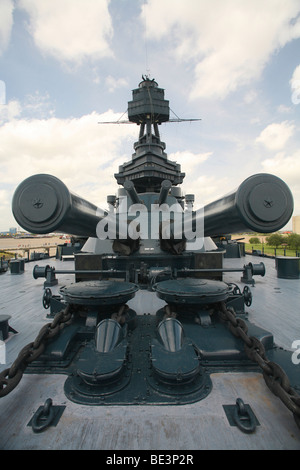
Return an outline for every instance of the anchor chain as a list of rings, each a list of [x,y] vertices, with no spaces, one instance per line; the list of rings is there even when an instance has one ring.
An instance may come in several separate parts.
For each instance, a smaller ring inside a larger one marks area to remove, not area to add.
[[[257,363],[262,370],[264,379],[268,387],[276,397],[277,395],[283,403],[293,414],[296,423],[300,430],[300,396],[290,384],[289,378],[283,369],[276,363],[268,360],[263,343],[257,338],[247,334],[248,328],[246,323],[243,319],[236,317],[236,313],[232,307],[227,308],[225,302],[220,302],[221,308],[219,312],[220,318],[224,321],[229,322],[229,328],[232,333],[243,340],[246,354],[249,359]]]
[[[52,322],[46,324],[42,327],[35,340],[24,347],[20,352],[10,368],[8,368],[0,372],[0,398],[8,394],[17,386],[20,381],[27,366],[41,355],[44,350],[48,340],[53,338],[58,335],[60,331],[71,318],[73,313],[70,310],[70,304],[67,307],[56,314]]]

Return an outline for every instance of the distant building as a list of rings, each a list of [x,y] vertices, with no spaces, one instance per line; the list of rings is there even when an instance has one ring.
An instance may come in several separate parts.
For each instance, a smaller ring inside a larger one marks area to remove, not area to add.
[[[300,234],[300,216],[294,216],[292,217],[292,221],[293,233],[295,233]]]
[[[17,233],[17,228],[13,228],[15,227],[9,229],[9,234],[12,235]]]

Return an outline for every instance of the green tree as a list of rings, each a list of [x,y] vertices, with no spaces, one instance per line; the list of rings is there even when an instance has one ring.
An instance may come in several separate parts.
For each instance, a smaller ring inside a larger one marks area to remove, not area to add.
[[[285,241],[285,237],[282,235],[278,233],[274,233],[267,237],[266,236],[266,241],[269,246],[272,246],[277,248],[279,246]]]
[[[287,244],[290,249],[297,249],[297,251],[300,247],[300,235],[295,233],[288,235],[286,239]]]
[[[249,239],[249,243],[252,244],[257,244],[261,243],[259,238],[257,237],[252,237]]]

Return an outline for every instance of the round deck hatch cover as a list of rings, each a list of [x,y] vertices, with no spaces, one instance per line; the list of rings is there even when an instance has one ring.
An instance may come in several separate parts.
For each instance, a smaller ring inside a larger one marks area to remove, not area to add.
[[[153,287],[159,297],[167,302],[172,303],[199,304],[204,304],[223,301],[227,299],[230,291],[230,286],[224,282],[204,279],[183,279],[179,280],[169,280],[160,282],[154,285]]]
[[[66,301],[73,304],[86,305],[107,305],[122,304],[134,297],[135,293],[139,288],[136,284],[116,281],[108,281],[95,280],[91,281],[83,281],[71,284],[60,289],[60,291]]]

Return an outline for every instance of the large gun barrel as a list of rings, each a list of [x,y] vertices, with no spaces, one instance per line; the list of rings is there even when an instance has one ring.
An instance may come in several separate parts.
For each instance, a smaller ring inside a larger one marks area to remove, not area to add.
[[[56,231],[75,235],[88,237],[91,236],[96,237],[96,228],[101,217],[98,213],[99,209],[91,203],[71,192],[69,190],[63,182],[54,176],[46,174],[38,174],[25,179],[17,188],[14,194],[12,204],[12,210],[15,218],[19,225],[31,233],[42,234],[50,233]]]
[[[261,174],[252,175],[241,183],[237,190],[209,204],[204,207],[204,236],[215,236],[225,234],[229,234],[249,230],[262,233],[269,233],[277,231],[286,225],[293,213],[293,197],[291,192],[287,185],[279,178],[273,175],[261,173]],[[198,215],[196,211],[195,219],[197,222],[197,217],[203,217],[203,209]]]
[[[204,219],[204,236],[214,236],[235,233],[247,230],[263,233],[269,233],[279,230],[289,221],[293,211],[293,197],[287,185],[278,177],[268,174],[258,174],[250,177],[240,184],[237,190],[207,205],[202,209],[194,213],[193,218],[194,228],[201,219],[201,227]],[[108,214],[91,203],[69,191],[63,182],[51,175],[39,174],[30,177],[23,181],[17,188],[13,197],[12,208],[14,216],[19,225],[31,233],[44,234],[56,231],[86,237],[96,237],[97,223]],[[127,189],[132,190],[129,184]]]

